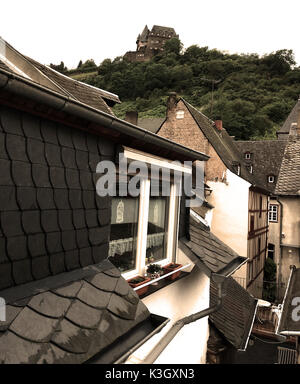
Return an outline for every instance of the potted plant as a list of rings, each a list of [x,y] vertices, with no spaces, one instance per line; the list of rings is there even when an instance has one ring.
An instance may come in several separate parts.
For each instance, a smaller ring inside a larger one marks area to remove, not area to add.
[[[127,281],[132,288],[135,288],[144,284],[150,281],[151,279],[147,277],[139,276],[135,276]],[[135,291],[139,296],[141,296],[147,292],[149,287],[149,286],[150,285],[146,286]]]
[[[147,277],[148,275],[151,279],[155,279],[158,278],[163,274],[163,270],[161,266],[158,264],[150,264],[147,268]]]
[[[172,272],[177,269],[178,269],[182,267],[182,264],[170,263],[164,266],[163,267],[164,273],[166,274]],[[169,280],[174,280],[180,276],[181,272],[182,271],[178,271],[167,277],[165,278]]]

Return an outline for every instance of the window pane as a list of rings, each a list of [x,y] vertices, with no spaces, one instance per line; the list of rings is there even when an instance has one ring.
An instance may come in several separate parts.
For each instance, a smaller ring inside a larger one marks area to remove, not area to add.
[[[137,235],[138,212],[139,198],[123,197],[121,198],[112,198],[112,204],[111,231],[109,251],[109,259],[122,273],[136,269],[136,257]]]
[[[150,197],[149,206],[148,228],[147,239],[146,263],[150,263],[158,261],[166,258],[166,246],[168,230],[168,225],[169,197]]]

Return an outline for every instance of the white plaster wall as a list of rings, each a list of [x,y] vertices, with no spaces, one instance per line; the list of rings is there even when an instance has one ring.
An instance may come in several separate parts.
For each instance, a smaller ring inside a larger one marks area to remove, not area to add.
[[[284,237],[282,239],[283,244],[300,246],[300,196],[298,197],[280,197],[280,201],[283,207],[282,228],[282,232],[284,233]]]
[[[216,182],[208,181],[207,183],[213,191],[210,196],[207,197],[208,202],[214,206],[211,226],[211,230],[216,236],[239,254],[240,256],[247,257],[248,214],[248,204],[250,183],[249,183],[227,169],[226,174],[227,183],[221,182]]]
[[[143,299],[144,304],[147,306],[150,312],[162,316],[169,318],[170,322],[162,330],[159,334],[155,335],[141,347],[128,359],[127,363],[142,363],[151,350],[156,346],[171,327],[176,321],[186,316],[207,308],[209,305],[209,292],[210,280],[206,275],[195,266],[190,275],[150,295]],[[208,321],[208,316],[194,323],[184,326],[157,359],[154,363],[161,364],[185,364],[200,363],[204,364],[206,361],[206,354],[207,342],[209,334]]]

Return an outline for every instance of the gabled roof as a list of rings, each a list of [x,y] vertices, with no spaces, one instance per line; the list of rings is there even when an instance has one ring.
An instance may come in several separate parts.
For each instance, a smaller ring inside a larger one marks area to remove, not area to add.
[[[161,126],[165,120],[165,118],[138,118],[138,122],[137,125],[144,129],[145,129],[153,133],[157,133]]]
[[[290,335],[296,335],[300,336],[299,302],[300,300],[300,268],[296,269],[295,265],[291,268],[291,272],[283,303],[281,313],[280,320],[276,332],[277,334]]]
[[[180,239],[179,247],[183,250],[192,261],[206,272],[209,276],[213,273],[217,273],[226,276],[230,275],[244,263],[247,259],[238,255],[237,253],[220,240],[201,222],[196,221],[193,217],[190,217],[190,222],[189,231],[190,239],[188,240],[184,238]]]
[[[246,350],[248,342],[252,329],[256,313],[257,305],[257,300],[251,295],[239,284],[231,277],[226,280],[224,291],[225,291],[225,295],[221,309],[210,315],[210,320],[214,325],[235,348],[239,350]],[[218,296],[217,291],[217,287],[211,279],[210,292],[210,305],[215,305]]]
[[[299,98],[289,115],[282,126],[278,132],[277,130],[277,134],[284,134],[288,135],[290,132],[292,123],[297,123],[298,115],[299,117],[300,105],[300,98]]]
[[[274,192],[284,152],[286,144],[286,140],[261,140],[259,141],[235,141],[236,145],[240,151],[242,156],[247,152],[251,154],[251,158],[249,160],[243,159],[245,165],[248,166],[253,165],[253,172],[256,178],[260,180],[260,182],[264,187],[272,192]],[[268,183],[268,178],[269,174],[275,176],[275,183]]]
[[[71,273],[64,274],[0,292],[0,296],[6,299],[7,321],[0,323],[0,363],[82,363],[103,351],[116,340],[150,316],[149,311],[125,280],[120,276],[120,272],[108,261],[106,260],[100,264],[78,270]]]
[[[286,145],[282,162],[275,190],[275,193],[279,195],[291,195],[300,196],[300,136],[294,136],[290,135]]]
[[[218,131],[216,127],[214,126],[214,122],[182,98],[181,99],[191,114],[198,126],[206,137],[228,169],[232,172],[236,174],[237,172],[237,166],[240,165],[240,177],[252,184],[254,186],[263,187],[257,178],[248,171],[245,166],[239,150],[236,145],[233,139],[229,135],[225,129]]]
[[[167,35],[176,36],[176,32],[175,32],[174,28],[161,26],[156,25],[155,24],[151,30],[151,33],[163,35]]]

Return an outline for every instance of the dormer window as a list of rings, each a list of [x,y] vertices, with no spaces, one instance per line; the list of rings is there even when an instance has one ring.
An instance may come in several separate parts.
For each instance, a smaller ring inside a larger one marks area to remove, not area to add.
[[[274,183],[275,181],[275,176],[273,175],[269,175],[268,178],[268,183]]]
[[[250,152],[246,152],[244,155],[245,160],[250,160],[251,158],[251,153]]]

